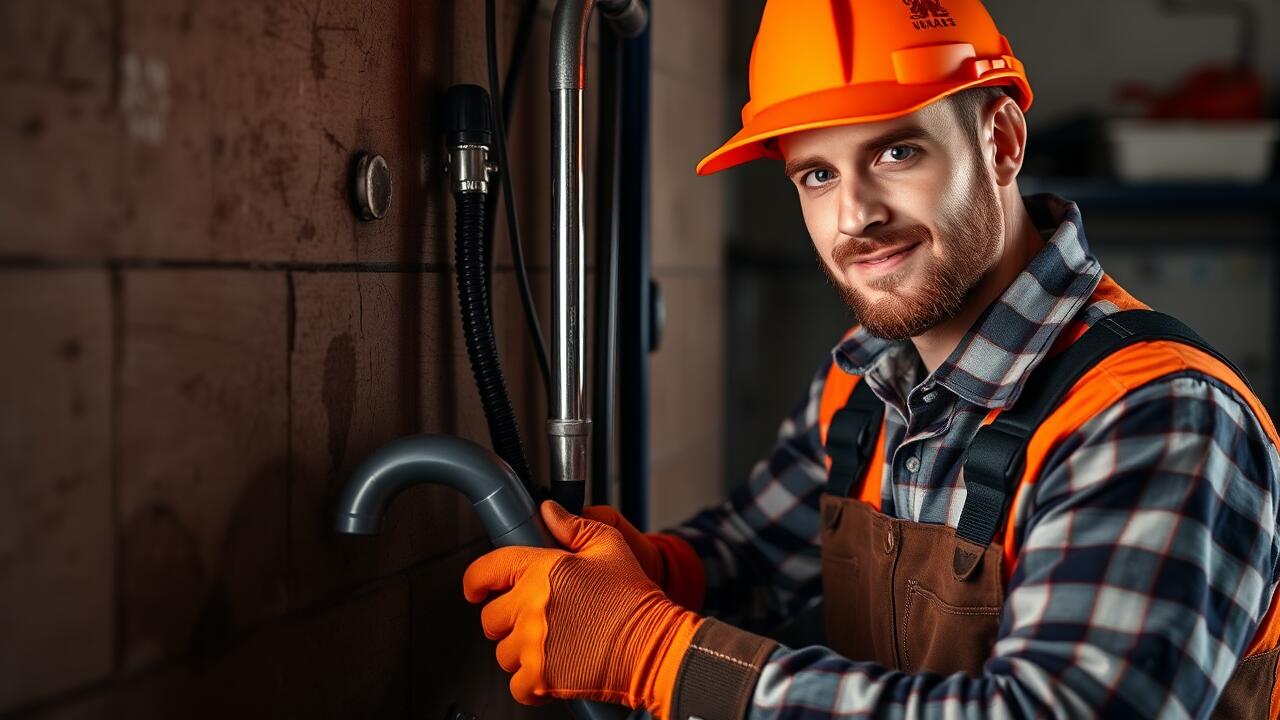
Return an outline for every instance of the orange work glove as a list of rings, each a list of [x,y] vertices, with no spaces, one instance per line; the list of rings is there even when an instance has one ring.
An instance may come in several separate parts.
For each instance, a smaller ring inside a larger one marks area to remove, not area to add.
[[[687,541],[676,535],[668,533],[642,533],[614,508],[606,505],[584,507],[582,516],[612,526],[619,531],[647,576],[652,580],[676,603],[695,612],[701,611],[705,596],[706,585],[705,574],[701,559]]]
[[[604,524],[571,515],[552,500],[541,504],[542,517],[549,531],[566,550],[522,547],[501,547],[473,561],[463,576],[464,594],[469,602],[482,602],[490,592],[504,593],[483,607],[481,618],[486,637],[499,641],[495,650],[500,667],[514,674],[510,684],[512,695],[523,704],[539,704],[549,699],[583,699],[644,708],[659,718],[668,717],[676,675],[701,618],[670,601],[644,573],[618,530]]]

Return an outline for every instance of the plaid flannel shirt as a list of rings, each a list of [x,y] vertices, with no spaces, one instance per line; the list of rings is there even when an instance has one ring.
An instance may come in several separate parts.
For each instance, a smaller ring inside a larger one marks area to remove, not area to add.
[[[1016,514],[1019,560],[1007,591],[997,643],[981,677],[901,673],[867,662],[853,662],[824,647],[777,648],[760,674],[748,716],[754,720],[856,716],[949,718],[1026,717],[1207,717],[1265,614],[1277,584],[1277,481],[1280,458],[1246,403],[1224,384],[1200,373],[1170,375],[1133,391],[1088,422],[1057,448]],[[775,447],[727,502],[669,530],[687,539],[702,558],[708,583],[704,612],[749,630],[766,632],[821,596],[819,498],[827,481],[818,427],[819,400],[831,362],[865,378],[888,407],[882,508],[886,515],[955,527],[966,495],[960,474],[962,454],[989,409],[1009,407],[1064,326],[1082,313],[1088,324],[1117,310],[1110,302],[1090,300],[1103,271],[1089,252],[1077,206],[1054,196],[1031,196],[1024,201],[1047,239],[1044,248],[966,335],[948,360],[927,376],[910,342],[887,342],[856,330],[842,340],[814,377],[798,410],[782,423]]]

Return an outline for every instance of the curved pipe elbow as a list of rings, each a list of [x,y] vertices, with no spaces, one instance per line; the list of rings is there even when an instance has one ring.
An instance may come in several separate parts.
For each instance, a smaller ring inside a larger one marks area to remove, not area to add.
[[[361,463],[341,491],[336,517],[336,531],[347,534],[378,534],[381,530],[386,510],[403,489],[422,484],[437,484],[462,492],[470,501],[494,545],[554,546],[535,516],[534,503],[513,471],[494,453],[465,439],[444,435],[423,435],[402,438],[380,448]]]
[[[551,32],[549,65],[551,90],[582,89],[585,83],[585,65],[587,34],[595,0],[560,0],[556,4],[553,13]]]
[[[604,18],[622,38],[636,37],[644,32],[649,20],[648,10],[643,0],[559,0],[554,8],[552,21],[549,65],[551,90],[582,90],[585,85],[587,35],[593,10],[598,6]]]
[[[601,13],[617,34],[623,38],[634,38],[642,34],[647,27],[649,18],[647,7],[644,0],[597,0]]]
[[[409,487],[422,484],[439,484],[458,490],[468,498],[495,546],[558,547],[535,513],[534,503],[516,475],[495,453],[465,439],[443,435],[422,435],[399,439],[374,452],[356,470],[344,487],[339,500],[336,521],[337,532],[348,534],[375,534],[381,531],[384,513],[399,493]],[[629,716],[629,710],[620,706],[577,700],[568,703],[576,720],[621,720]]]

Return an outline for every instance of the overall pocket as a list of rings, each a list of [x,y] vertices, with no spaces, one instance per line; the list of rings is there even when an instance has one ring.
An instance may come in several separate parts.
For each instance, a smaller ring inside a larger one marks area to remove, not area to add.
[[[984,663],[990,656],[998,633],[1001,611],[1000,607],[947,602],[916,580],[909,580],[902,618],[901,645],[902,671],[910,673],[925,671],[945,675],[961,672],[974,676],[981,674]]]

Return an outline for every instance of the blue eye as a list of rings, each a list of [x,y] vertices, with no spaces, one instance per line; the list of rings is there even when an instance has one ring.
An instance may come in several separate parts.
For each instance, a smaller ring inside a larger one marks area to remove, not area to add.
[[[828,169],[815,169],[805,174],[802,180],[802,184],[807,187],[819,187],[830,181],[834,174]]]
[[[881,160],[890,164],[903,162],[911,158],[917,152],[914,147],[906,145],[898,145],[887,148],[881,155]]]

